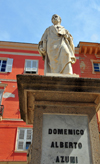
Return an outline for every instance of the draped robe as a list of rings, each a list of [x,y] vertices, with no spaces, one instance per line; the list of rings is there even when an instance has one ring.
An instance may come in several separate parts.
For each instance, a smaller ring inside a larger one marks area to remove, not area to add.
[[[39,43],[39,51],[41,55],[45,58],[45,73],[56,73],[69,74],[73,74],[72,67],[72,63],[75,63],[75,59],[76,61],[74,54],[74,50],[73,39],[71,35],[63,26],[59,25],[53,25],[46,29],[42,37],[40,42]],[[43,48],[43,51],[41,51],[41,48]]]

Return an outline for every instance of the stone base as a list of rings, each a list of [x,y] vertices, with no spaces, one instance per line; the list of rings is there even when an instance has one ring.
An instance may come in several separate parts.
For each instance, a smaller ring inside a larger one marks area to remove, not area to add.
[[[99,109],[100,105],[100,79],[79,78],[67,77],[60,77],[24,75],[17,75],[18,85],[19,99],[20,105],[21,117],[25,122],[29,124],[33,124],[34,131],[33,136],[31,163],[29,164],[40,164],[55,163],[53,164],[62,163],[67,163],[90,164],[100,164],[100,145],[98,127],[96,114]],[[66,162],[66,160],[70,162]]]
[[[79,77],[79,75],[77,74],[65,74],[53,73],[46,73],[46,76],[50,76],[61,77]]]

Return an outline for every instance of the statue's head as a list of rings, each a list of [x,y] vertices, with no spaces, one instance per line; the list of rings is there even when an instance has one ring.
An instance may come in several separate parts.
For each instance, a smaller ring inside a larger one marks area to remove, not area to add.
[[[54,25],[61,24],[61,17],[56,14],[53,15],[51,20]]]

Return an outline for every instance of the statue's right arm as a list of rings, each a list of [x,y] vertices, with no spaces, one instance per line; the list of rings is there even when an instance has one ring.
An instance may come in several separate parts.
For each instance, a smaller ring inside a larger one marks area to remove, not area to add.
[[[47,28],[42,36],[41,40],[38,45],[38,47],[39,51],[43,58],[44,61],[45,57],[45,56],[47,52],[46,53],[47,49],[47,40],[48,30]]]

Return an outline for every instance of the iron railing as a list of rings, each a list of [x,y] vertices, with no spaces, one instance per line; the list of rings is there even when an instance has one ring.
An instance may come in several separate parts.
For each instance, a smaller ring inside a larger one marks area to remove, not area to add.
[[[3,116],[4,106],[5,105],[0,105],[0,116]]]

